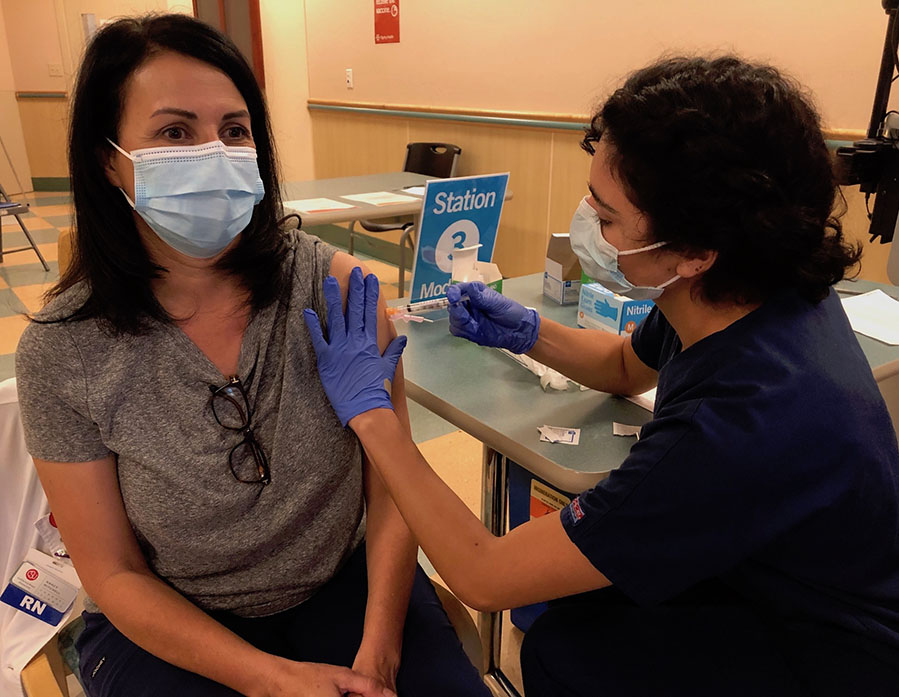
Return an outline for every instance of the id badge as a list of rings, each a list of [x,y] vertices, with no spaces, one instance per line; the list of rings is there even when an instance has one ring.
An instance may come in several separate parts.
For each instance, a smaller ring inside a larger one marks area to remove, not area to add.
[[[0,601],[53,626],[57,627],[76,599],[80,586],[80,582],[71,564],[48,555],[35,549],[31,549],[0,596]]]

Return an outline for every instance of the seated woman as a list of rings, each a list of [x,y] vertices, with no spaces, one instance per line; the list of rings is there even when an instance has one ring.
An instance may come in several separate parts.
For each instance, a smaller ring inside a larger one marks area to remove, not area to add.
[[[426,576],[415,565],[416,545],[355,437],[334,415],[320,382],[302,310],[327,311],[319,288],[330,273],[344,285],[357,262],[311,236],[279,229],[281,211],[275,154],[264,99],[247,63],[230,40],[199,21],[178,14],[116,21],[100,30],[85,54],[73,103],[69,150],[76,228],[73,264],[50,294],[51,301],[26,330],[17,351],[17,375],[27,442],[72,559],[89,596],[79,648],[83,680],[89,697],[112,695],[376,695],[396,689],[403,695],[487,695],[486,688],[465,656]],[[408,428],[402,379],[393,384],[392,402]],[[383,348],[390,338],[386,324],[378,330]]]

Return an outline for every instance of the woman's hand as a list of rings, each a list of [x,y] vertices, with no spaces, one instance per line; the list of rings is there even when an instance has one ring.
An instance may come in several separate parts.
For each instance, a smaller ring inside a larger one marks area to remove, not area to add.
[[[537,341],[540,324],[540,316],[535,310],[529,309],[478,282],[470,282],[451,285],[447,291],[447,298],[450,303],[449,310],[450,330],[453,335],[461,337],[483,346],[504,348],[518,354],[528,353]],[[468,296],[468,300],[463,300],[464,295]]]
[[[351,669],[359,674],[370,677],[390,690],[396,691],[396,675],[399,668],[400,656],[399,651],[380,650],[367,644],[364,638]],[[355,693],[349,697],[358,697]]]
[[[328,310],[328,326],[329,340],[325,341],[317,314],[311,309],[304,310],[304,316],[318,360],[318,369],[323,387],[344,427],[355,416],[373,409],[393,407],[389,393],[384,385],[384,380],[392,380],[399,360],[406,343],[406,336],[399,336],[391,342],[382,356],[377,343],[377,322],[379,286],[377,278],[371,273],[363,280],[362,271],[358,267],[351,270],[348,289],[346,315],[342,310],[342,298],[337,280],[331,275],[325,280],[323,288]]]
[[[395,693],[373,677],[343,667],[323,664],[299,662],[272,656],[273,662],[267,666],[265,682],[258,692],[250,693],[251,697],[342,697],[348,693],[365,697],[396,697]]]

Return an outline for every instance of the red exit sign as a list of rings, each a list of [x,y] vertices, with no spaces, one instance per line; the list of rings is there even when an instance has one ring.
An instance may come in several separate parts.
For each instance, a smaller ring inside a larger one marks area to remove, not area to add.
[[[399,18],[399,0],[374,0],[374,10],[375,44],[388,43],[397,43],[400,41]]]

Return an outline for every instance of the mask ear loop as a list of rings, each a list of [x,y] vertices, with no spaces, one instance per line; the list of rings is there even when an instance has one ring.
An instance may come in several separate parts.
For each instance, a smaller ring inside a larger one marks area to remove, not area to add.
[[[670,285],[676,281],[682,278],[679,274],[675,274],[672,278],[656,287],[659,289],[663,289]]]
[[[626,255],[631,255],[637,253],[648,251],[662,247],[670,243],[667,241],[661,241],[644,247],[633,250],[621,251],[619,252],[619,256]],[[672,278],[656,287],[659,290],[663,289],[682,278],[679,274],[675,274]]]
[[[668,245],[669,241],[661,241],[650,245],[632,250],[618,251],[618,256],[625,256],[652,250]],[[665,288],[683,277],[676,273],[671,279],[655,287],[660,290]]]
[[[107,137],[106,140],[117,150],[122,154],[133,162],[137,162],[137,158],[126,151],[117,144]],[[136,206],[134,202],[121,187],[117,187],[123,195],[131,208],[136,210]]]
[[[670,243],[667,241],[661,241],[647,246],[632,250],[620,251],[618,252],[619,256],[625,256],[660,248]]]
[[[132,155],[126,151],[113,141],[107,137],[106,140],[116,149],[122,154],[133,162],[135,162],[138,160]]]
[[[616,256],[627,256],[659,248],[670,243],[667,241],[662,241],[643,247],[637,249],[622,251],[615,248]],[[583,205],[585,209],[589,211],[594,217],[598,217],[598,215],[594,208],[588,202],[588,196],[585,196],[582,200],[579,206]],[[607,241],[602,233],[602,226],[600,223],[599,227],[600,231],[600,235],[605,243],[614,248],[612,244]]]

